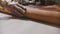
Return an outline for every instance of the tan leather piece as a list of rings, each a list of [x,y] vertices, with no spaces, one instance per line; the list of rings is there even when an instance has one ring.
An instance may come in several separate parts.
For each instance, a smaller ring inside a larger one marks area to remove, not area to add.
[[[7,13],[11,13],[11,11],[7,10],[7,8],[0,7],[0,12]]]

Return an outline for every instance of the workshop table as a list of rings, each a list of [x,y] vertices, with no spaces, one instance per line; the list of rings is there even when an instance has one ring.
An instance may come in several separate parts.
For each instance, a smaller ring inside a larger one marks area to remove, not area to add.
[[[0,13],[0,34],[60,34],[60,28],[58,27],[53,26],[41,23],[42,22],[37,22],[32,20],[26,19],[22,19],[12,18],[12,16]]]

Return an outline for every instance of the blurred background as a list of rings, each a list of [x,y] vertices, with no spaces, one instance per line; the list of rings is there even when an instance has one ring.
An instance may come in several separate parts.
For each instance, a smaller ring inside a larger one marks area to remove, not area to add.
[[[11,1],[19,2],[20,4],[27,5],[31,4],[38,5],[52,5],[56,4],[60,5],[60,0],[6,0],[6,1],[10,2]],[[4,0],[4,1],[5,1],[5,0]]]
[[[45,22],[34,20],[22,17],[23,18],[17,18],[10,15],[4,14],[5,13],[0,13],[0,34],[60,34],[60,25],[54,24],[52,24]],[[31,10],[31,7],[34,8],[37,6],[38,6],[37,9],[38,7],[40,11],[41,9],[40,5],[41,7],[42,5],[44,9],[43,9],[42,11],[47,11],[45,10],[43,10],[45,9],[44,7],[48,6],[52,6],[51,10],[54,6],[55,7],[57,7],[52,5],[59,5],[60,7],[60,0],[1,0],[3,1],[7,1],[9,3],[16,3],[14,4],[18,3],[25,6],[27,9],[29,6],[29,5],[33,5],[34,6],[30,6],[30,8]],[[49,10],[51,9],[47,10],[48,12]],[[55,8],[54,10],[56,11]],[[1,1],[0,0],[0,2],[1,2]],[[59,10],[60,10],[60,9],[59,8]]]

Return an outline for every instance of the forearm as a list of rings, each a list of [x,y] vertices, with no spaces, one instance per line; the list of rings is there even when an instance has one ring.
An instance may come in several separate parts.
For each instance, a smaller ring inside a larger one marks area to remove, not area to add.
[[[60,12],[50,11],[46,11],[42,10],[42,11],[37,9],[31,8],[31,10],[28,6],[27,11],[28,12],[24,15],[27,17],[34,19],[40,20],[53,23],[58,24],[60,24]]]
[[[24,17],[26,17],[38,20],[49,22],[57,24],[60,24],[60,12],[52,11],[47,11],[36,9],[28,7],[26,7],[27,11],[24,15],[26,16]],[[9,10],[6,9],[2,10],[4,9],[0,9],[0,11],[10,14],[11,14],[13,13]],[[18,13],[16,14],[18,15]],[[14,15],[15,15],[15,14],[14,13]],[[19,17],[20,16],[18,16],[18,17]]]

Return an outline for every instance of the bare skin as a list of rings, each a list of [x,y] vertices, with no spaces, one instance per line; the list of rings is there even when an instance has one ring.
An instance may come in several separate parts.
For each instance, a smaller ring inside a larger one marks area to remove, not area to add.
[[[60,12],[58,12],[54,11],[56,12],[52,11],[40,10],[36,8],[28,7],[26,7],[27,11],[26,15],[25,13],[24,15],[29,18],[40,20],[52,23],[56,24],[60,24]],[[3,11],[1,12],[5,11],[5,13],[7,13],[11,14],[11,11],[10,11],[6,9],[3,10],[3,9],[0,8],[0,11]]]
[[[54,11],[56,12],[52,11],[49,11],[41,10],[29,7],[27,9],[27,13],[25,14],[27,18],[28,17],[34,19],[40,20],[53,23],[58,24],[60,24],[60,12]]]

